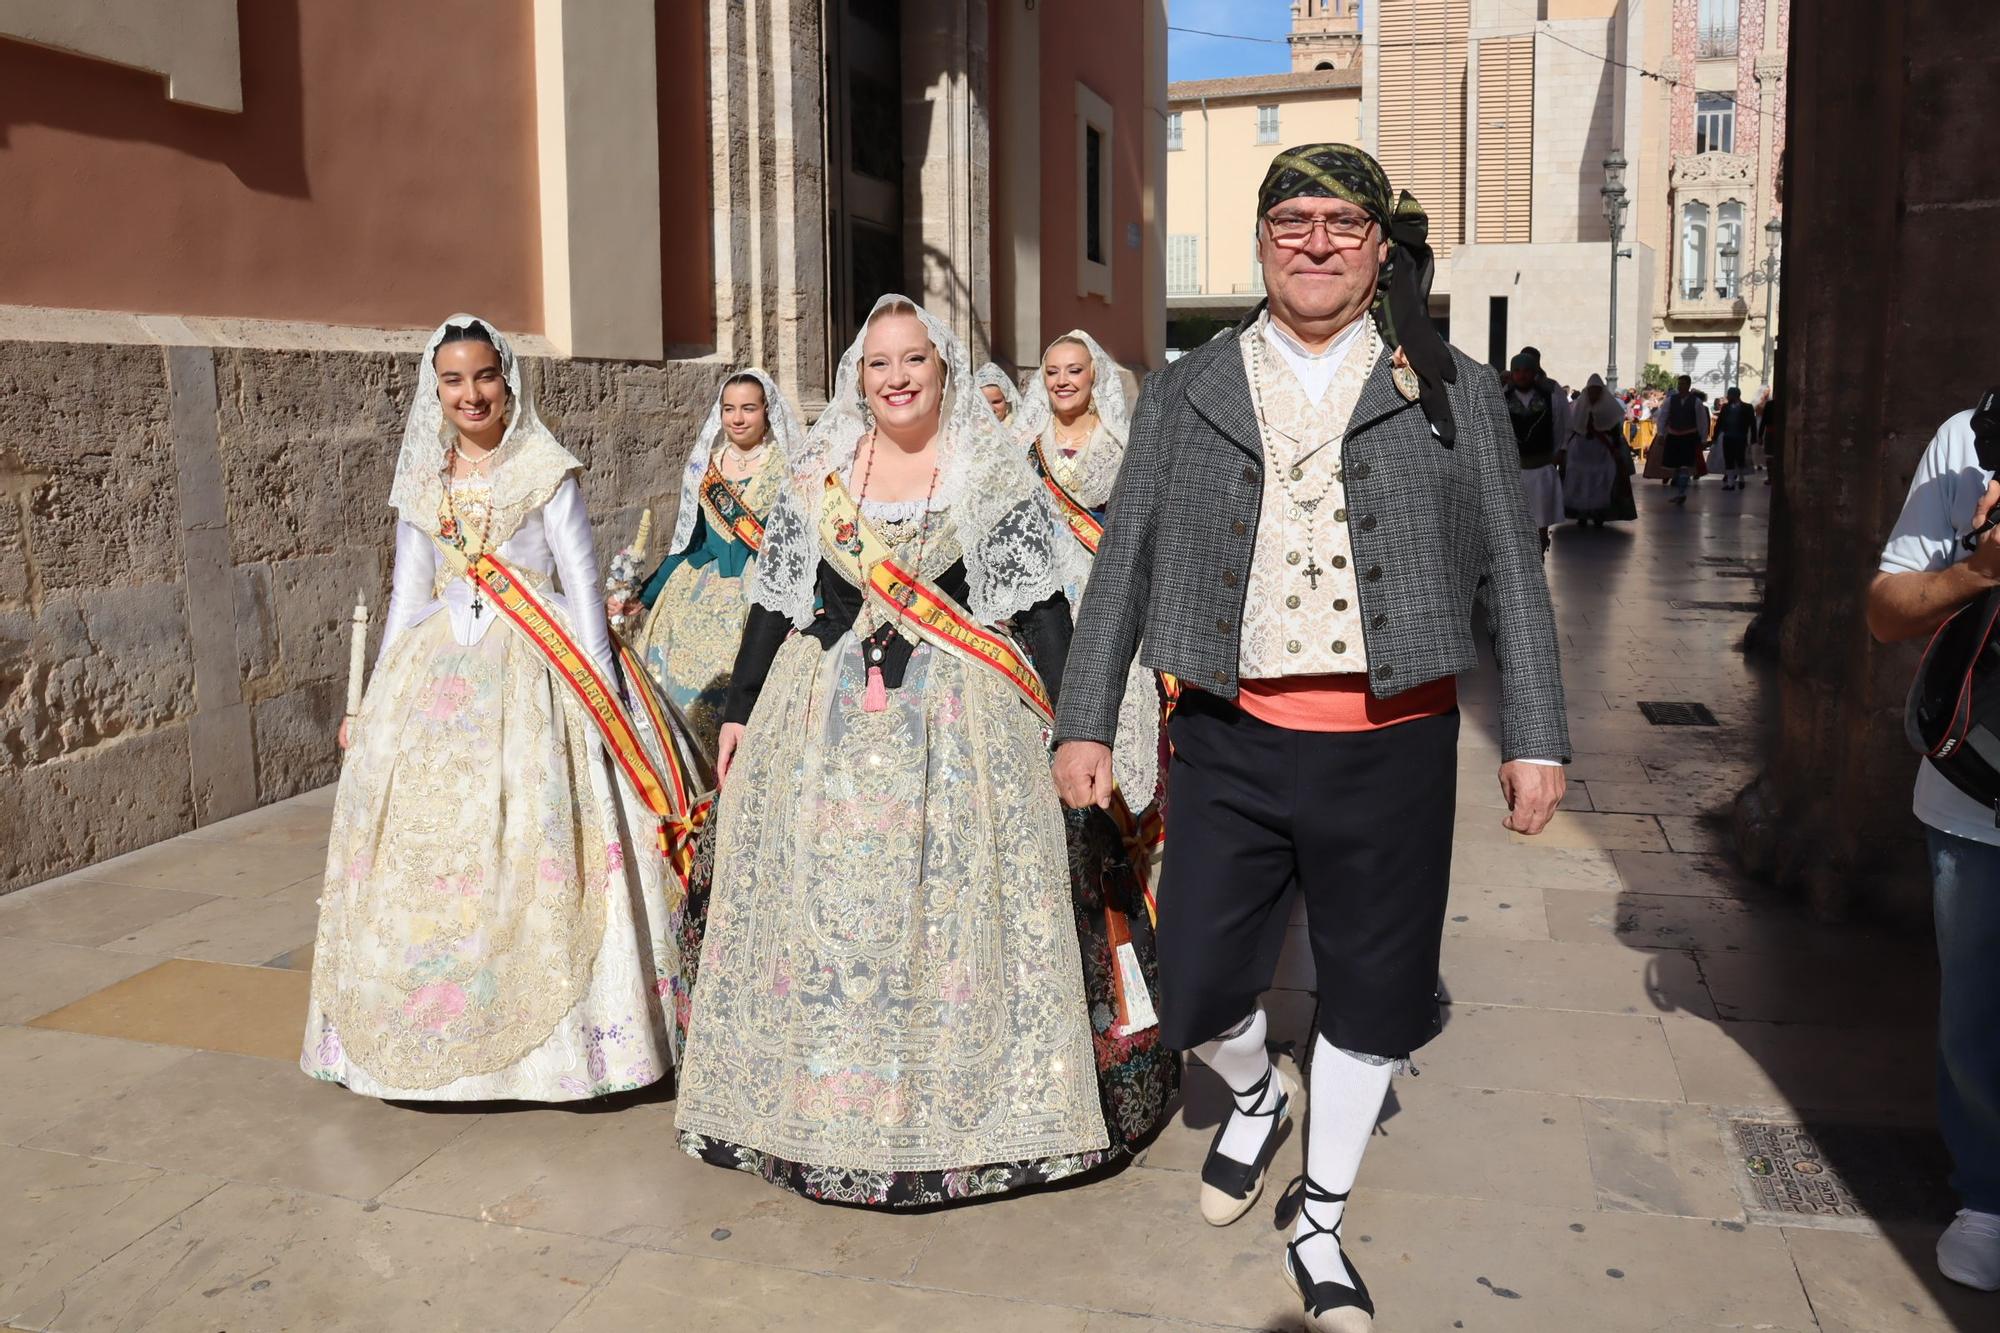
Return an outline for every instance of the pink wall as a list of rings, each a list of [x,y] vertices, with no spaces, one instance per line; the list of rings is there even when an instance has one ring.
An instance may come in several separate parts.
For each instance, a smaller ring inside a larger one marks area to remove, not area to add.
[[[1146,347],[1142,277],[1143,250],[1126,244],[1130,227],[1141,224],[1144,135],[1143,0],[1094,0],[1089,28],[1056,20],[1055,6],[1049,7],[1041,24],[1042,242],[1042,326],[1046,340],[1076,326],[1091,332],[1114,358],[1135,368],[1144,365]],[[1077,297],[1077,166],[1075,84],[1080,81],[1113,107],[1113,302]]]
[[[0,39],[0,303],[419,327],[468,307],[509,329],[539,330],[542,322],[531,10],[528,0],[343,0],[339,4],[257,0],[239,5],[244,113],[233,115],[170,103],[160,77]]]

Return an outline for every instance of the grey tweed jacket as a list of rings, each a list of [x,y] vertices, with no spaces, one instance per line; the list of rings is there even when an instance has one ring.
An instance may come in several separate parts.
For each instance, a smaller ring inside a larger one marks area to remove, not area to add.
[[[1373,695],[1381,698],[1477,667],[1470,617],[1475,598],[1483,603],[1501,674],[1502,758],[1570,758],[1558,645],[1536,531],[1528,525],[1517,449],[1499,388],[1490,370],[1454,349],[1461,373],[1448,392],[1458,426],[1455,448],[1436,440],[1420,408],[1395,389],[1386,353],[1366,381],[1342,444],[1346,504]],[[1056,738],[1112,742],[1131,660],[1227,699],[1237,696],[1240,624],[1264,487],[1261,438],[1238,342],[1253,317],[1145,379],[1101,546],[1079,611],[1057,717]]]

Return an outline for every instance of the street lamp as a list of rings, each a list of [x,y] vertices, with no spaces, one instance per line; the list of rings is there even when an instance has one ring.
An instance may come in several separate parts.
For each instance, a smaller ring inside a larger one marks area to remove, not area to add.
[[[1718,274],[1717,295],[1733,299],[1738,295],[1740,281],[1735,262],[1740,252],[1734,240],[1735,232],[1731,231],[1727,234],[1732,238],[1725,241],[1718,247]],[[1724,388],[1736,382],[1737,376],[1726,344],[1724,364],[1722,370],[1722,384]],[[1740,363],[1740,344],[1734,361]]]
[[[1617,356],[1618,284],[1618,262],[1622,237],[1623,218],[1627,203],[1624,174],[1628,164],[1621,151],[1615,148],[1602,163],[1605,181],[1601,189],[1604,215],[1609,225],[1611,245],[1609,296],[1609,332],[1606,376],[1607,390],[1615,393],[1618,383]]]

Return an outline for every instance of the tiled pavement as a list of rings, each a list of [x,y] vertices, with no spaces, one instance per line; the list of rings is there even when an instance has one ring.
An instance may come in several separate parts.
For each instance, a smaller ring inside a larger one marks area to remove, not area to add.
[[[673,1151],[670,1102],[644,1097],[585,1110],[387,1106],[305,1078],[295,1067],[330,793],[320,791],[0,901],[0,1321],[14,1328],[72,1330],[732,1330],[1297,1328],[1279,1271],[1278,1190],[1237,1227],[1213,1231],[1197,1219],[1195,1174],[1221,1099],[1211,1076],[1192,1071],[1189,1106],[1132,1169],[1076,1189],[911,1217],[814,1206]],[[1749,616],[1669,602],[1750,600],[1765,538],[1763,489],[1728,497],[1709,483],[1685,514],[1646,486],[1641,524],[1604,533],[1560,532],[1551,562],[1578,754],[1569,810],[1534,843],[1500,829],[1490,679],[1468,685],[1455,882],[1443,967],[1449,1023],[1392,1095],[1349,1216],[1351,1246],[1382,1307],[1382,1330],[1887,1330],[2000,1328],[2000,1300],[1947,1289],[1928,1264],[1941,1198],[1931,1180],[1929,1018],[1934,982],[1923,943],[1813,925],[1731,874],[1714,814],[1753,772],[1760,691],[1733,646]],[[1821,1166],[1852,1179],[1862,1216],[1807,1218],[1764,1208],[1728,1117],[1812,1124],[1828,1142]],[[1308,1021],[1309,962],[1288,947],[1271,1001],[1287,1031]],[[1714,730],[1649,726],[1640,700],[1704,700],[1724,725]],[[1891,1142],[1865,1126],[1916,1126]]]

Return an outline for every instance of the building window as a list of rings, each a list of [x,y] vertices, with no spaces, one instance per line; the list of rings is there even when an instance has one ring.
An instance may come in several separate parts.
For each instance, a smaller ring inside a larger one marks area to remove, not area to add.
[[[1699,0],[1697,38],[1697,58],[1730,58],[1737,54],[1739,15],[1739,0]]]
[[[1170,112],[1167,116],[1167,126],[1166,145],[1168,151],[1183,151],[1183,112]]]
[[[1115,159],[1113,107],[1079,82],[1076,89],[1076,174],[1078,245],[1078,296],[1099,295],[1109,302],[1113,295],[1113,237],[1116,224],[1112,181]]]
[[[1188,294],[1199,292],[1199,236],[1191,234],[1171,234],[1167,237],[1166,256],[1166,288],[1169,294]]]
[[[1701,297],[1707,284],[1710,210],[1705,203],[1687,202],[1681,210],[1681,239],[1680,243],[1681,293],[1684,299],[1695,300]]]
[[[1728,94],[1698,93],[1696,100],[1695,129],[1697,154],[1714,152],[1733,153],[1735,102]]]
[[[1741,202],[1732,200],[1722,203],[1717,210],[1716,240],[1717,254],[1716,294],[1725,299],[1733,299],[1741,294],[1739,277],[1742,263],[1743,225],[1744,207]]]
[[[1262,144],[1276,144],[1279,140],[1279,107],[1275,105],[1257,106],[1257,143]]]

